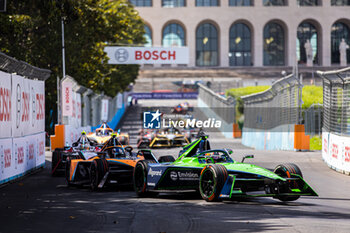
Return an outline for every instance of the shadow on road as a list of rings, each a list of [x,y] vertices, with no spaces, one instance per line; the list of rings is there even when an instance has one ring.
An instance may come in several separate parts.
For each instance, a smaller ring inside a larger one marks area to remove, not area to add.
[[[241,199],[216,203],[208,203],[202,200],[198,194],[162,194],[155,198],[138,199],[131,188],[116,189],[110,188],[97,192],[93,192],[86,188],[67,187],[63,177],[50,177],[50,162],[44,170],[19,182],[14,183],[0,190],[1,201],[0,206],[0,232],[113,232],[220,232],[239,231],[248,231],[259,232],[277,230],[288,231],[291,226],[275,219],[314,219],[321,222],[331,219],[350,219],[350,213],[338,213],[332,209],[319,211],[319,205],[315,204],[311,198],[302,198],[295,202],[286,204],[272,199],[261,198],[247,199]],[[340,200],[335,198],[321,198],[325,200]]]

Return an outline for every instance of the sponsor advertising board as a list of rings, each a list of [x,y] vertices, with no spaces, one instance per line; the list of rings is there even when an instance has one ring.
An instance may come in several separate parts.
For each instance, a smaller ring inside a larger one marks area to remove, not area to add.
[[[169,92],[167,93],[132,93],[132,97],[135,99],[197,99],[198,95],[198,92]]]
[[[12,103],[12,96],[11,79],[11,75],[7,73],[0,71],[0,138],[4,138],[11,137],[12,133],[11,131],[12,125],[12,113],[11,109],[13,104]]]
[[[127,47],[107,46],[104,50],[109,58],[109,64],[189,64],[189,51],[188,47]]]
[[[45,97],[44,82],[26,79],[18,75],[12,75],[12,91],[11,104],[12,126],[12,137],[19,137],[37,133],[44,131],[45,121]]]
[[[341,171],[350,173],[350,138],[348,137],[340,136],[327,132],[323,132],[322,135],[322,156],[325,162],[334,169]]]
[[[19,177],[36,168],[44,165],[45,161],[45,90],[44,81],[27,79],[19,75],[6,73],[0,71],[0,184]]]
[[[108,109],[109,111],[108,107],[109,103],[108,99],[102,99],[101,104],[102,104],[101,111],[101,121],[107,121],[108,119]]]
[[[36,134],[23,137],[3,139],[0,139],[0,184],[1,184],[25,174],[30,171],[36,168],[44,165],[45,161],[45,133]]]
[[[61,91],[62,109],[62,116],[72,116],[73,112],[73,107],[72,86],[74,84],[67,79],[65,79],[61,84]]]

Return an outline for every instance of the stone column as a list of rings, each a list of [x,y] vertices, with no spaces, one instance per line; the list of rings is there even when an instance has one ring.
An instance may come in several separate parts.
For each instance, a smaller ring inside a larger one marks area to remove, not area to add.
[[[332,27],[331,22],[327,22],[327,23],[321,21],[322,29],[322,65],[325,66],[331,66],[331,25]]]
[[[218,35],[220,39],[219,44],[219,56],[220,54],[219,61],[219,66],[222,67],[229,67],[229,55],[228,57],[229,51],[229,25],[223,24],[221,24],[220,31],[217,33],[221,33]]]
[[[296,49],[297,31],[297,27],[296,23],[290,23],[286,26],[289,26],[289,28],[284,28],[285,32],[287,30],[285,33],[285,66],[295,66],[297,63],[296,58]]]
[[[255,67],[259,67],[263,66],[263,48],[264,44],[263,31],[264,24],[259,22],[254,22],[254,37],[252,42],[253,52],[253,66]]]

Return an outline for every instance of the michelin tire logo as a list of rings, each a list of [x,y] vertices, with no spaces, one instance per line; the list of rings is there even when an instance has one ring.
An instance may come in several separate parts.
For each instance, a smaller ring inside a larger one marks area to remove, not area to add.
[[[160,129],[161,127],[161,114],[158,109],[156,112],[144,112],[143,119],[143,125],[145,129]]]

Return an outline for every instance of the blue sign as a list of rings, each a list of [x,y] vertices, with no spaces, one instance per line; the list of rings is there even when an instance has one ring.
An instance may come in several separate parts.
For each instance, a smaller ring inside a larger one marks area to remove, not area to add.
[[[161,127],[161,114],[158,109],[156,112],[144,112],[143,117],[143,125],[145,129],[160,129]]]
[[[134,99],[197,99],[198,95],[198,92],[163,92],[165,93],[160,92],[158,93],[133,93],[131,94]]]

